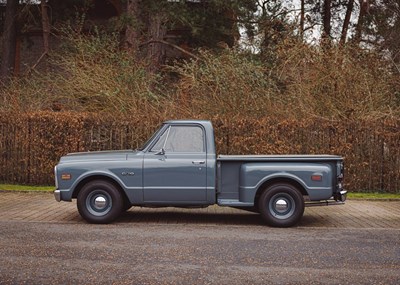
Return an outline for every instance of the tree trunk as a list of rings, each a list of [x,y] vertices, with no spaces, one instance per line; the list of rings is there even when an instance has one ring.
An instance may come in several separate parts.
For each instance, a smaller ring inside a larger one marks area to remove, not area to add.
[[[165,18],[161,13],[157,13],[159,14],[152,15],[149,20],[149,27],[148,34],[150,39],[156,41],[149,45],[148,53],[148,57],[150,60],[150,71],[155,71],[159,69],[161,65],[165,63],[165,46],[162,42],[158,42],[156,40],[163,41],[164,37],[166,33],[166,28],[164,24]]]
[[[364,18],[368,11],[369,7],[369,1],[367,0],[360,0],[360,11],[357,24],[356,27],[355,39],[355,43],[359,44],[361,40],[362,34],[362,30],[364,22]]]
[[[0,72],[0,77],[3,82],[6,82],[13,74],[15,67],[16,46],[17,28],[16,20],[17,12],[17,7],[20,0],[8,0],[6,6],[6,12],[4,25],[2,54]]]
[[[49,47],[50,27],[50,22],[47,11],[47,7],[46,0],[41,0],[41,5],[42,23],[43,37],[44,53],[47,54],[48,54],[50,48]]]
[[[323,32],[322,36],[324,40],[325,39],[330,40],[331,34],[331,1],[333,0],[325,0],[324,3],[323,10],[324,8],[323,15]]]
[[[350,21],[352,12],[354,5],[354,0],[349,0],[347,7],[347,9],[343,25],[342,30],[340,41],[340,45],[344,45],[346,42],[347,34]]]
[[[301,0],[301,4],[300,25],[300,34],[302,39],[304,39],[303,33],[304,35],[305,19],[305,0]]]
[[[139,37],[140,33],[138,28],[139,26],[139,0],[129,0],[127,1],[126,12],[129,20],[129,24],[126,28],[125,35],[125,45],[127,49],[131,50],[136,53],[138,51],[139,43]]]

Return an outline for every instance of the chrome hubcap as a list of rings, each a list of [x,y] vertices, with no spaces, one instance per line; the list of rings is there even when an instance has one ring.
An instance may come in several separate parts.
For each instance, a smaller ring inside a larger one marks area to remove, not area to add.
[[[98,217],[103,216],[110,212],[112,208],[112,199],[110,195],[106,191],[102,190],[99,189],[92,192],[87,196],[86,201],[86,207],[89,212],[93,215]]]
[[[274,216],[277,219],[283,220],[289,218],[294,214],[296,205],[294,200],[289,194],[285,193],[277,193],[271,198],[268,204],[269,211],[273,217]]]
[[[94,201],[94,207],[100,210],[105,208],[106,206],[106,199],[102,196],[98,196],[100,197],[96,197]]]
[[[275,203],[275,208],[277,212],[282,213],[286,212],[288,208],[288,204],[286,200],[282,199],[278,199]]]

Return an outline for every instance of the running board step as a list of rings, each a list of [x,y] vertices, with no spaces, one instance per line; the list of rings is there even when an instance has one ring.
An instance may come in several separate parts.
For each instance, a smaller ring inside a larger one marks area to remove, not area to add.
[[[248,202],[241,202],[237,200],[231,199],[218,199],[218,205],[222,206],[239,207],[250,207],[254,206],[254,203]]]

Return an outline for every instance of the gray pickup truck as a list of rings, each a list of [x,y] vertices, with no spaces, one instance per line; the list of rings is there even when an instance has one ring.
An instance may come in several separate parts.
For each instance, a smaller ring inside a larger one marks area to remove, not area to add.
[[[137,150],[73,153],[62,157],[55,169],[55,177],[56,189],[54,193],[56,201],[71,201],[76,197],[79,214],[87,221],[93,223],[110,223],[132,206],[151,207],[205,207],[215,204],[258,212],[269,226],[289,227],[298,223],[302,217],[305,206],[343,204],[346,199],[346,193],[342,186],[344,169],[342,157],[330,155],[229,155],[221,155],[217,157],[212,124],[208,121],[191,120],[166,121],[143,147]]]

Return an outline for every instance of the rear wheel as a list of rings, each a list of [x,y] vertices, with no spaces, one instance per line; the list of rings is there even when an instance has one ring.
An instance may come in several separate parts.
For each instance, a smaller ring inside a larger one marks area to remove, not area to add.
[[[121,213],[124,204],[122,195],[112,183],[101,180],[96,180],[90,182],[83,186],[77,197],[77,206],[80,214],[87,222],[102,224],[109,223],[115,220]]]
[[[298,223],[301,219],[304,212],[304,200],[299,190],[290,184],[284,183],[277,183],[279,184],[274,184],[264,190],[258,202],[259,210],[264,220],[268,225],[276,227],[289,227]]]

